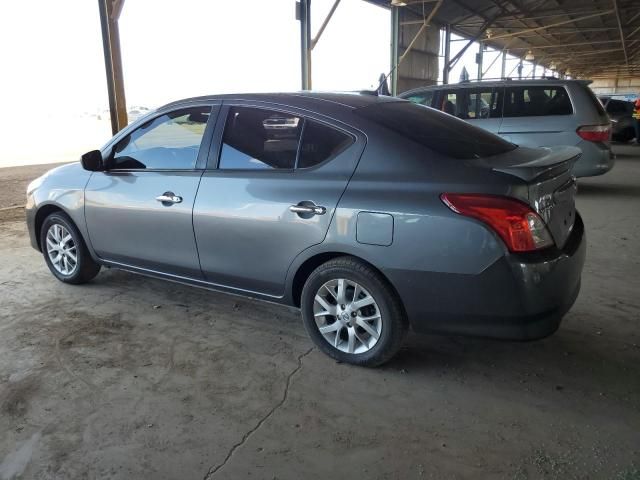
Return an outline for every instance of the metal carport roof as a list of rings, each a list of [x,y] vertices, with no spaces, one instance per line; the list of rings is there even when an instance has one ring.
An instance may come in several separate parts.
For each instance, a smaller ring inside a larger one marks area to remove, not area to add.
[[[432,22],[443,26],[450,24],[453,32],[470,39],[481,40],[491,47],[501,50],[505,49],[515,56],[523,57],[531,50],[538,64],[548,68],[553,63],[562,71],[570,69],[574,77],[619,76],[640,76],[640,1],[603,0],[445,0],[441,3],[434,0],[419,1],[415,0],[366,0],[381,6],[404,5],[398,8],[409,9],[418,16],[427,17],[436,9]]]

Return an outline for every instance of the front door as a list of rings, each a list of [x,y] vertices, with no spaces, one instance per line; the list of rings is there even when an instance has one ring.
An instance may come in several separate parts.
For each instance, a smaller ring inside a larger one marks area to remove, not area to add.
[[[194,227],[203,273],[208,281],[224,286],[276,296],[283,295],[287,270],[297,255],[306,249],[323,241],[338,202],[355,168],[364,147],[364,140],[356,133],[295,112],[238,103],[224,108],[217,134],[219,151],[211,166],[203,175],[194,208]]]
[[[192,224],[192,210],[203,168],[197,168],[199,152],[211,111],[211,105],[177,109],[158,116],[146,122],[116,143],[108,159],[106,171],[93,173],[85,189],[85,215],[91,243],[98,256],[109,261],[176,275],[201,278]]]

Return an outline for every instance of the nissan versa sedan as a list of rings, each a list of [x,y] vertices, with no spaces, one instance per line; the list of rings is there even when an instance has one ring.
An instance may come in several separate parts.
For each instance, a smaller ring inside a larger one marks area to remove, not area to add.
[[[447,114],[408,101],[369,94],[299,93],[200,97],[171,103],[145,116],[115,135],[103,148],[83,155],[81,162],[55,168],[28,186],[27,221],[33,247],[42,252],[52,274],[63,283],[78,284],[92,280],[103,266],[299,307],[308,333],[319,349],[339,361],[368,366],[383,364],[397,352],[408,329],[524,340],[540,338],[553,333],[578,295],[586,248],[583,223],[573,203],[577,185],[570,172],[581,151],[575,147],[523,148]]]

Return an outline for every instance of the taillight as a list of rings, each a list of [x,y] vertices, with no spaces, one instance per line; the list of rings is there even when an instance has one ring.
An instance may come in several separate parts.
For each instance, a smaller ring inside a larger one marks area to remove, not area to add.
[[[511,252],[527,252],[539,250],[553,245],[553,240],[544,222],[536,212],[532,210],[530,206],[523,202],[507,197],[493,195],[445,193],[441,195],[442,201],[452,210],[461,215],[477,219],[492,228],[502,239]]]
[[[611,128],[610,124],[603,125],[588,125],[579,127],[576,132],[582,139],[593,142],[605,142],[610,140]]]

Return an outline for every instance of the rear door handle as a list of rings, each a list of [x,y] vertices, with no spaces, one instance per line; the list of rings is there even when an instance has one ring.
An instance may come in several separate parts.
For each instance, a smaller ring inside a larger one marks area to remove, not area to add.
[[[183,199],[181,196],[177,196],[172,192],[166,192],[161,195],[156,197],[156,200],[164,204],[174,204],[181,203]]]
[[[326,208],[323,206],[319,206],[315,205],[310,202],[301,202],[296,205],[291,205],[289,208],[290,211],[298,214],[315,215],[324,215],[326,212]]]

